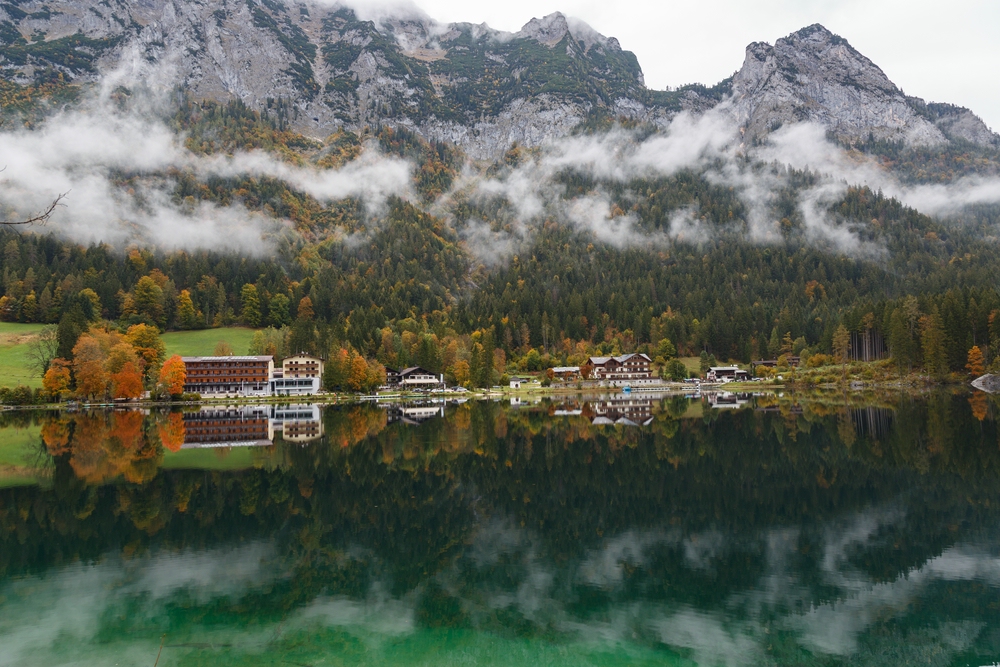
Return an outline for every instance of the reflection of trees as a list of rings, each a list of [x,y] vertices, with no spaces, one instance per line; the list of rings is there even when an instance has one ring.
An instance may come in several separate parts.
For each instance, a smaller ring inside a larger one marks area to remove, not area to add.
[[[792,567],[809,603],[835,599],[844,594],[824,579],[822,557],[828,524],[874,505],[905,507],[905,512],[844,552],[845,562],[874,581],[893,581],[996,519],[1000,469],[996,421],[975,417],[966,396],[939,395],[929,401],[897,403],[891,429],[854,429],[848,406],[773,402],[776,412],[734,411],[697,419],[679,419],[686,411],[677,401],[658,407],[650,427],[595,426],[583,416],[555,418],[544,409],[511,411],[495,403],[465,404],[417,427],[386,423],[384,410],[368,405],[328,409],[323,415],[326,436],[315,443],[260,449],[252,469],[228,471],[158,470],[164,447],[182,437],[173,414],[105,413],[45,415],[41,436],[55,463],[53,487],[0,489],[0,573],[7,575],[120,550],[136,554],[152,548],[193,549],[266,539],[274,542],[289,576],[252,600],[234,599],[230,613],[278,617],[322,593],[363,596],[374,580],[388,581],[394,594],[421,590],[420,620],[428,624],[471,622],[454,596],[472,597],[485,582],[514,592],[532,576],[516,558],[488,567],[470,565],[466,547],[485,517],[499,517],[536,540],[533,553],[557,574],[559,592],[586,614],[643,598],[715,608],[761,579],[768,566],[764,534],[782,528],[795,532]],[[609,594],[574,580],[574,565],[613,539],[634,534],[659,535],[642,562],[625,568],[621,585]],[[474,623],[543,633],[524,617],[483,616]],[[459,579],[446,586],[428,584],[447,574]],[[690,550],[704,549],[696,566]],[[708,549],[713,538],[725,547]]]

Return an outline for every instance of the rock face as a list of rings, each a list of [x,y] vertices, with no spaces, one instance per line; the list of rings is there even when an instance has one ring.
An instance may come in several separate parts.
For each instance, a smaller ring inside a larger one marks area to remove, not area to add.
[[[937,145],[954,138],[982,145],[996,145],[997,137],[968,110],[942,105],[926,105],[922,100],[906,97],[877,66],[850,46],[848,42],[817,24],[803,29],[776,42],[774,46],[764,43],[755,43],[748,46],[744,64],[733,80],[733,105],[747,141],[758,140],[780,125],[804,121],[820,122],[844,141],[857,141],[873,137],[878,140],[903,141],[910,145]]]
[[[967,109],[945,105],[928,105],[918,98],[909,98],[872,62],[859,53],[844,40],[817,23],[777,41],[774,46],[760,42],[749,45],[743,66],[733,79],[733,107],[748,141],[759,140],[780,125],[805,121],[820,122],[842,140],[855,141],[873,137],[880,140],[903,141],[910,145],[936,145],[955,138],[981,145],[998,146],[1000,142],[984,123]]]
[[[911,144],[936,144],[956,140],[1000,148],[1000,139],[968,110],[906,97],[874,64],[821,26],[811,26],[771,45],[751,43],[743,67],[734,77],[712,88],[691,85],[675,91],[647,90],[636,56],[583,23],[558,13],[530,20],[518,33],[505,33],[481,24],[439,24],[424,16],[403,15],[374,22],[360,19],[350,8],[312,2],[287,4],[282,0],[215,0],[210,3],[185,0],[23,0],[0,4],[0,73],[19,84],[56,79],[129,86],[140,80],[169,90],[178,85],[194,98],[225,102],[236,98],[255,109],[280,109],[292,127],[321,139],[340,127],[354,130],[376,125],[407,127],[427,137],[455,142],[474,158],[495,159],[514,142],[533,146],[563,135],[596,113],[664,126],[680,111],[700,113],[719,105],[732,110],[748,141],[757,141],[780,124],[806,120],[821,122],[844,139],[902,139]]]
[[[978,378],[971,384],[978,389],[991,393],[1000,393],[1000,375],[987,374]]]

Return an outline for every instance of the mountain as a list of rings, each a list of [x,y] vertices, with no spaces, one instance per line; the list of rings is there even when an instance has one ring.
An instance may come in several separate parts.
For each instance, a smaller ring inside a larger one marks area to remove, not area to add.
[[[937,145],[957,140],[995,149],[1000,139],[968,110],[907,97],[873,63],[820,25],[810,26],[770,45],[751,43],[744,64],[733,77],[711,88],[695,85],[666,92],[647,89],[636,56],[586,24],[557,13],[530,21],[517,33],[497,31],[484,24],[442,24],[417,14],[369,21],[345,7],[266,0],[224,0],[210,3],[173,0],[22,0],[0,4],[0,68],[7,79],[22,84],[58,79],[78,83],[109,81],[125,85],[141,80],[182,87],[194,98],[225,102],[235,99],[258,111],[287,103],[293,128],[321,139],[340,127],[356,132],[366,126],[387,125],[415,130],[424,138],[451,142],[475,158],[497,159],[514,142],[532,147],[567,133],[595,114],[664,126],[683,109],[699,113],[718,106],[734,114],[749,140],[756,141],[778,126],[801,120],[819,121],[846,142],[869,139],[901,141],[908,145]]]
[[[981,146],[1000,147],[1000,136],[993,133],[969,110],[951,105],[926,103],[918,98],[907,97],[875,64],[851,47],[847,41],[817,24],[805,28],[777,41],[774,46],[760,42],[748,45],[744,64],[732,79],[733,107],[746,137],[751,140],[760,139],[780,125],[806,121],[820,122],[841,140],[855,141],[868,139],[898,141],[911,145],[939,145],[952,140],[965,141]]]

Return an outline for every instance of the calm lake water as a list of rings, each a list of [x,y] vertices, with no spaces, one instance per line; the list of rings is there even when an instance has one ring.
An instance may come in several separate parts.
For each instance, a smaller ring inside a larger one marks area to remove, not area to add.
[[[0,665],[139,665],[143,666],[232,665],[992,665],[1000,660],[1000,400],[960,392],[917,399],[719,395],[694,398],[597,398],[562,402],[315,406],[170,412],[0,413]]]

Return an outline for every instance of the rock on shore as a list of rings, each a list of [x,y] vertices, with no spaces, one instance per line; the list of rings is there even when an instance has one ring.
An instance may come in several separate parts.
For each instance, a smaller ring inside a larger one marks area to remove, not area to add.
[[[987,374],[978,378],[972,382],[972,385],[978,389],[991,393],[996,393],[1000,392],[1000,375],[994,374]]]

